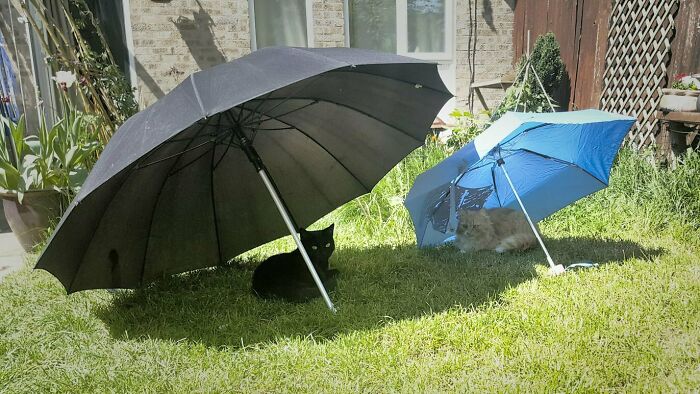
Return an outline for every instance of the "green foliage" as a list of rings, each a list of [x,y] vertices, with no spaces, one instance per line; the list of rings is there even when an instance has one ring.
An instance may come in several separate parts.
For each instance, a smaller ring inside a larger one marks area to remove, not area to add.
[[[459,149],[472,140],[484,130],[490,123],[487,110],[475,115],[469,111],[456,109],[449,115],[457,121],[457,125],[451,129],[452,133],[446,144],[450,151],[454,151]]]
[[[554,33],[550,32],[546,34],[538,37],[536,41],[532,52],[530,56],[531,63],[539,76],[547,94],[552,95],[558,88],[566,73],[564,64],[561,58],[559,44],[555,37]],[[534,75],[530,74],[527,84],[531,86],[536,86],[537,82]]]
[[[11,138],[7,138],[4,133],[0,139],[0,192],[9,193],[17,193],[20,203],[24,192],[31,190],[43,190],[50,189],[58,191],[70,197],[80,188],[95,160],[96,154],[101,147],[95,129],[99,126],[95,117],[76,111],[69,111],[64,118],[50,128],[42,121],[36,135],[26,136],[26,123],[23,116],[16,124],[6,118],[0,118],[2,125],[10,130]]]
[[[508,111],[546,112],[551,110],[548,101],[552,95],[559,87],[566,74],[565,66],[560,55],[560,47],[553,33],[550,32],[537,38],[530,59],[530,63],[534,68],[545,90],[544,93],[532,71],[526,72],[527,61],[526,57],[522,57],[517,66],[519,78],[506,92],[504,99],[494,112],[493,119],[497,119]],[[556,107],[556,103],[552,100],[552,104]]]

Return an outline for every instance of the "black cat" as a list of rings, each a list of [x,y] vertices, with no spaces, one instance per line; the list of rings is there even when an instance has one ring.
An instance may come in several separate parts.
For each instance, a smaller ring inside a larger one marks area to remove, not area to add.
[[[292,252],[271,256],[257,267],[254,272],[252,282],[252,290],[259,298],[277,298],[292,302],[304,302],[321,295],[298,249]],[[338,271],[334,269],[329,269],[329,259],[335,248],[333,237],[334,224],[331,224],[328,228],[317,231],[309,231],[302,229],[300,232],[301,240],[325,288],[329,291],[335,288]]]

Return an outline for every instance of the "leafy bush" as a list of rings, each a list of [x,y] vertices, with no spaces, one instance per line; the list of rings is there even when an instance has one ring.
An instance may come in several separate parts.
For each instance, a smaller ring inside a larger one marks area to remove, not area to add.
[[[457,121],[457,125],[451,129],[452,135],[445,141],[449,151],[454,151],[459,149],[472,140],[484,130],[490,124],[488,116],[488,112],[484,111],[478,114],[474,114],[468,111],[463,111],[456,108],[450,115]]]
[[[51,128],[42,122],[36,135],[26,136],[26,123],[23,116],[16,124],[5,117],[0,118],[3,127],[9,130],[10,136],[0,133],[0,192],[17,194],[20,202],[25,191],[53,189],[71,197],[75,194],[84,181],[96,158],[96,153],[101,147],[95,130],[98,126],[95,117],[76,111],[70,111]]]
[[[527,61],[526,57],[522,57],[517,66],[518,74],[522,79],[515,82],[506,92],[504,99],[494,112],[493,119],[498,119],[504,112],[521,110],[532,112],[543,112],[550,109],[548,100],[559,87],[566,74],[565,67],[560,55],[560,47],[553,33],[550,32],[537,38],[530,57],[530,61],[541,81],[545,91],[543,92],[534,74],[530,71],[525,79]],[[520,100],[516,99],[520,94]],[[556,102],[552,102],[556,107]]]

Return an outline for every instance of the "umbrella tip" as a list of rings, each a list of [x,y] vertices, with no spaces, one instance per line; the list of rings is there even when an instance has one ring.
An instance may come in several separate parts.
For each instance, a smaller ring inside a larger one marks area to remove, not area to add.
[[[565,268],[560,264],[556,265],[555,265],[550,268],[549,273],[550,276],[557,276],[565,272]]]

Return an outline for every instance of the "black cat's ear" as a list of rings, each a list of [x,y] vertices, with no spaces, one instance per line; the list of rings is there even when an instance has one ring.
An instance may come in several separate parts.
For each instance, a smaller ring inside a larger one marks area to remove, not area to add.
[[[334,229],[334,223],[333,223],[328,227],[327,226],[326,231],[332,233],[333,233]]]

